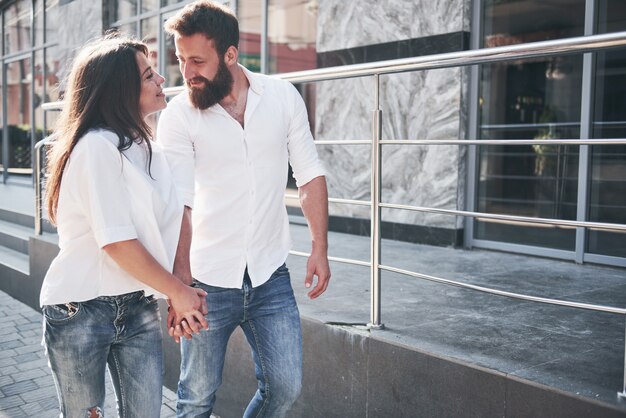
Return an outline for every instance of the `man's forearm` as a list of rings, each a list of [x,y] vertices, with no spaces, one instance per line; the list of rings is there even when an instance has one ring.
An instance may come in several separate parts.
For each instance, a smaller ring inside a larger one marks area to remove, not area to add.
[[[174,263],[173,274],[177,277],[184,283],[188,285],[192,284],[192,278],[190,266],[190,249],[192,237],[192,211],[190,207],[185,206],[182,219],[181,230]]]
[[[308,223],[311,235],[313,251],[321,251],[326,255],[328,248],[328,241],[327,237],[328,227],[328,195],[326,181],[324,176],[319,176],[299,188],[300,201],[303,213]]]

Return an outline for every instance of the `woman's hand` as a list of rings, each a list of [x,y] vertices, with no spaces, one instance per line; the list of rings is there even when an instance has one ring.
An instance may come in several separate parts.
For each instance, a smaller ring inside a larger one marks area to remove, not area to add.
[[[208,323],[204,315],[208,313],[206,302],[206,297],[207,293],[203,290],[198,288],[188,286],[181,283],[180,289],[175,293],[170,296],[167,323],[169,335],[178,343],[182,336],[189,339],[195,334],[199,333],[203,329],[208,329]]]

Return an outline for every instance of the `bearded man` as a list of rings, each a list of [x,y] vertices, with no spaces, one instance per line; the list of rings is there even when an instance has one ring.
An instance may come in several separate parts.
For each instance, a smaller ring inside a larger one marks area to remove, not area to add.
[[[290,163],[298,187],[302,209],[309,225],[312,243],[304,284],[310,298],[316,298],[326,290],[331,275],[327,255],[328,199],[324,171],[317,154],[309,126],[305,105],[297,90],[288,82],[249,71],[238,63],[239,28],[237,20],[230,10],[215,2],[200,0],[186,6],[165,23],[166,31],[175,38],[176,53],[187,90],[172,100],[159,119],[157,137],[164,149],[176,184],[186,209],[173,273],[187,284],[194,284],[207,292],[209,330],[189,339],[180,337],[189,331],[189,324],[169,318],[170,334],[181,341],[181,365],[177,409],[178,417],[210,417],[221,380],[228,339],[237,327],[241,327],[251,347],[259,388],[245,411],[244,417],[283,417],[300,394],[302,374],[302,340],[299,314],[285,262],[290,248],[289,224],[283,197]]]

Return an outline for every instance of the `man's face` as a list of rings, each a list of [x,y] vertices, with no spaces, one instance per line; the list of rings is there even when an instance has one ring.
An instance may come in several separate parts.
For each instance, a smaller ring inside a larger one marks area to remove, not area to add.
[[[202,34],[196,34],[189,36],[175,36],[176,53],[179,63],[179,67],[189,91],[189,96],[192,103],[196,108],[205,109],[217,103],[230,93],[233,83],[233,77],[228,67],[224,61],[224,57],[219,55],[214,46],[214,42]]]

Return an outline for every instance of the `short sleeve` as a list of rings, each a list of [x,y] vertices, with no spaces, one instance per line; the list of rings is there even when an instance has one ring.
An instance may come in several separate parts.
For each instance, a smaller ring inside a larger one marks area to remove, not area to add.
[[[297,187],[301,187],[317,177],[325,175],[325,171],[321,162],[319,159],[315,144],[310,129],[306,107],[302,98],[293,85],[289,83],[288,88],[289,99],[286,103],[293,103],[291,108],[292,114],[289,124],[288,139],[289,161],[293,171]]]
[[[130,211],[130,195],[123,174],[125,160],[114,144],[104,136],[88,132],[79,142],[71,154],[69,165],[64,176],[65,187],[70,187],[75,196],[75,200],[81,205],[86,218],[94,234],[97,244],[101,248],[111,243],[138,238]]]
[[[194,174],[195,154],[194,145],[189,133],[189,129],[185,124],[185,119],[179,104],[174,100],[161,114],[158,122],[156,140],[162,148],[165,155],[180,198],[183,205],[193,208],[194,190]]]

